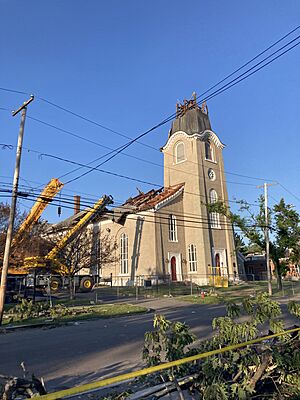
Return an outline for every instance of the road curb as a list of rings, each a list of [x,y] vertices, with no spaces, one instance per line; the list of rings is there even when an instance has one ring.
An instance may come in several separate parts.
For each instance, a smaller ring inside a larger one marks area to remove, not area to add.
[[[119,315],[105,316],[93,317],[81,320],[72,320],[64,322],[46,322],[34,324],[11,326],[0,328],[0,334],[3,334],[19,330],[39,328],[48,328],[46,327],[53,328],[62,326],[75,325],[77,321],[77,323],[81,323],[90,321],[94,321],[98,319],[109,319],[114,318],[131,317],[137,315],[141,315],[150,313],[156,311],[153,309],[149,308],[145,310],[147,311],[142,312],[127,314]]]

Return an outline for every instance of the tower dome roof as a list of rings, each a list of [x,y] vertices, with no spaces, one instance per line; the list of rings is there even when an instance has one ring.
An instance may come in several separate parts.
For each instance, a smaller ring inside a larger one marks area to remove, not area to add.
[[[193,94],[194,98],[188,101],[185,99],[183,104],[177,104],[176,109],[176,117],[173,122],[171,129],[169,133],[169,137],[173,134],[178,131],[183,131],[189,135],[202,132],[205,130],[211,130],[211,126],[208,114],[207,106],[204,101],[200,108],[196,100],[196,96],[197,95]]]

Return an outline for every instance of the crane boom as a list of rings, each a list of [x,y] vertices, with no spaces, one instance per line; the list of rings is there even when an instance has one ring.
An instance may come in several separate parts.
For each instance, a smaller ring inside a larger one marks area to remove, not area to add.
[[[51,290],[55,292],[59,290],[59,288],[66,284],[65,278],[70,272],[67,266],[59,259],[60,251],[63,249],[85,228],[102,212],[105,207],[113,202],[111,197],[105,195],[95,203],[94,206],[85,210],[84,214],[74,226],[69,229],[63,238],[59,240],[55,247],[45,256],[29,257],[25,258],[23,268],[29,272],[39,270],[39,274],[34,276],[35,282],[38,281],[37,285],[41,287],[45,287],[45,285],[50,285]],[[94,274],[89,273],[84,275],[78,274],[77,278],[78,286],[84,291],[90,291],[94,285],[95,279]],[[69,277],[69,280],[67,284],[71,285],[73,280]]]
[[[13,239],[12,246],[15,246],[22,237],[23,233],[30,230],[35,223],[37,222],[44,210],[52,200],[55,195],[61,190],[64,185],[57,178],[53,178],[46,186],[35,202],[28,215],[23,222],[16,233]]]
[[[57,254],[69,243],[70,243],[79,232],[81,230],[89,224],[105,206],[112,203],[112,198],[105,195],[95,203],[93,207],[89,208],[84,216],[79,220],[75,226],[68,231],[68,232],[58,243],[47,255],[45,258],[48,260],[52,260],[56,258]]]

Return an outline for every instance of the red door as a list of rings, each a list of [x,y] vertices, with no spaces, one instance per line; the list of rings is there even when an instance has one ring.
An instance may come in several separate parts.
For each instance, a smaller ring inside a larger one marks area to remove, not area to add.
[[[216,275],[220,275],[219,276],[221,275],[220,270],[220,254],[218,253],[216,253],[215,257],[215,261]]]
[[[176,268],[176,259],[174,255],[171,259],[171,277],[172,281],[177,281]]]

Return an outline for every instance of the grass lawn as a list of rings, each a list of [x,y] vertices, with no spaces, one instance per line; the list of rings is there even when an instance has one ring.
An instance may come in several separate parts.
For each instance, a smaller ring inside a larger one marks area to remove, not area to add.
[[[260,293],[268,291],[267,282],[265,281],[258,281],[254,282],[251,282],[238,285],[231,285],[227,288],[215,288],[209,287],[203,288],[207,293],[213,292],[213,295],[208,294],[203,300],[199,295],[194,296],[188,295],[184,296],[180,296],[180,299],[190,302],[200,304],[220,304],[226,301],[232,301],[241,302],[245,298]],[[280,291],[277,289],[276,282],[272,282],[273,296],[271,297],[276,298],[284,296],[292,298],[294,294],[295,295],[300,294],[300,282],[296,281],[291,283],[291,281],[283,281],[283,291]]]
[[[123,303],[121,304],[108,304],[104,305],[84,306],[77,306],[67,307],[67,311],[66,315],[58,315],[52,318],[47,317],[27,318],[28,319],[15,318],[14,322],[9,325],[10,318],[8,313],[5,313],[4,316],[3,325],[15,326],[22,325],[33,325],[43,323],[62,323],[71,321],[90,320],[88,319],[103,318],[121,316],[130,315],[140,313],[145,313],[147,310],[147,308],[139,306],[128,304]]]
[[[201,304],[216,304],[224,302],[226,300],[231,300],[240,301],[244,298],[259,293],[268,291],[267,281],[255,281],[235,285],[231,285],[227,288],[215,288],[208,286],[199,287],[193,283],[192,289],[189,283],[185,284],[183,282],[177,283],[153,285],[151,288],[138,287],[138,291],[135,287],[126,286],[118,287],[102,286],[97,289],[99,296],[107,294],[119,297],[126,296],[135,297],[137,293],[139,298],[144,297],[168,297],[166,296],[178,297],[183,300],[194,302]],[[283,292],[278,290],[276,286],[276,280],[272,284],[274,298],[286,296],[300,295],[300,282],[283,281]],[[202,289],[203,290],[208,293],[214,292],[214,296],[208,296],[202,299],[201,294]]]
[[[222,303],[223,299],[222,297],[216,296],[209,296],[211,295],[205,296],[203,299],[201,296],[197,295],[184,295],[186,296],[181,296],[177,297],[178,299],[193,303],[197,304],[210,305],[214,304],[218,304]]]
[[[82,306],[89,305],[93,304],[93,299],[79,298],[78,298],[71,300],[67,298],[67,299],[54,298],[53,300],[52,298],[53,305],[61,304],[67,306],[65,307],[74,306]]]

